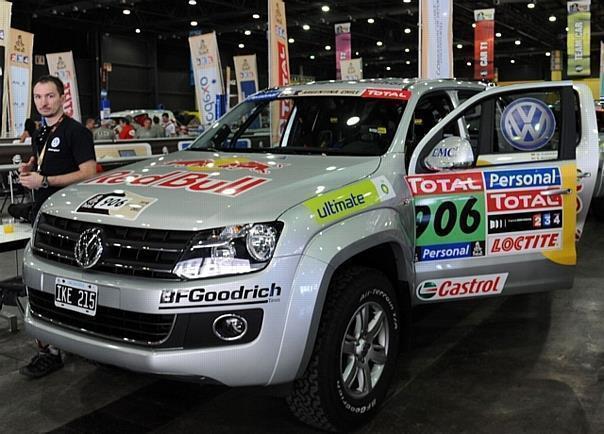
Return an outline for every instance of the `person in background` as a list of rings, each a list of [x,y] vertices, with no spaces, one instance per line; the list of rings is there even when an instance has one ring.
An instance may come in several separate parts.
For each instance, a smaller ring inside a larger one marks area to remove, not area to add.
[[[166,112],[162,114],[162,125],[164,128],[166,138],[167,137],[172,137],[176,136],[176,126],[174,122],[169,118],[169,114]]]
[[[144,120],[142,128],[140,128],[137,132],[137,137],[143,139],[154,138],[158,137],[152,127],[152,122],[151,118],[147,117]]]
[[[135,138],[135,129],[131,126],[130,121],[126,118],[120,118],[119,121],[118,131],[119,131],[118,135],[118,139],[123,140],[130,140]]]
[[[153,124],[152,129],[154,130],[156,138],[157,137],[165,137],[165,131],[163,127],[160,123],[160,120],[158,116],[154,116],[153,119]]]
[[[105,119],[101,121],[101,122],[99,127],[93,130],[93,137],[95,141],[108,140],[115,140],[115,133],[112,127],[112,123],[111,119]]]
[[[96,124],[95,119],[89,117],[89,118],[86,119],[85,126],[88,130],[93,131],[95,128]]]
[[[24,130],[22,134],[20,135],[19,139],[19,143],[31,143],[31,139],[36,129],[36,125],[35,121],[28,117],[25,121],[24,126]]]
[[[33,88],[33,98],[37,110],[46,120],[46,126],[34,132],[32,139],[32,147],[33,155],[27,163],[22,163],[19,168],[21,185],[34,191],[34,201],[31,208],[30,221],[34,221],[36,216],[45,200],[63,187],[86,180],[96,174],[95,154],[92,133],[80,123],[65,115],[63,111],[63,105],[65,100],[63,83],[59,78],[47,75],[37,79]],[[29,364],[20,368],[20,373],[31,378],[39,378],[63,367],[63,363],[60,350],[37,340],[38,352],[31,360]]]

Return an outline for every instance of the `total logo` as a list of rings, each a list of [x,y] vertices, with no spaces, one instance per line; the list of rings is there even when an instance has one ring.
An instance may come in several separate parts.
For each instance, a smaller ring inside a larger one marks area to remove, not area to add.
[[[483,178],[480,172],[463,172],[455,174],[442,174],[418,176],[408,176],[406,179],[414,196],[442,194],[448,194],[479,191],[483,191]]]
[[[546,208],[558,208],[562,206],[562,198],[560,195],[546,196],[541,194],[541,191],[535,190],[524,190],[522,191],[514,191],[491,193],[487,194],[487,203],[488,211],[503,211],[532,210]]]
[[[418,298],[425,301],[432,301],[450,299],[467,298],[501,294],[508,276],[508,273],[457,277],[445,279],[436,279],[424,281],[418,285],[416,292]]]

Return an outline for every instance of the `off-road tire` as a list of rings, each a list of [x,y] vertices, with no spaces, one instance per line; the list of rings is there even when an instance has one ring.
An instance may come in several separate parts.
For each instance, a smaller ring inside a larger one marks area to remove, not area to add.
[[[286,400],[292,413],[303,422],[319,429],[330,431],[348,431],[359,427],[369,420],[384,401],[394,370],[399,347],[401,321],[395,292],[391,283],[383,273],[374,269],[361,267],[343,269],[334,275],[328,291],[312,356],[304,376],[294,382],[292,391]],[[387,328],[387,338],[381,335],[387,342],[386,360],[380,375],[372,390],[364,397],[354,397],[347,389],[342,380],[342,357],[344,335],[355,317],[356,310],[368,304],[382,310],[386,319],[384,328]]]

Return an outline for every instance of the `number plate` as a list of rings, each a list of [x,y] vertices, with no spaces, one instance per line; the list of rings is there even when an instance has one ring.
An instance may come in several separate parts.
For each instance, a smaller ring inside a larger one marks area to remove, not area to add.
[[[92,316],[96,315],[96,306],[98,289],[96,285],[78,281],[57,277],[55,284],[55,297],[54,302],[55,306]]]

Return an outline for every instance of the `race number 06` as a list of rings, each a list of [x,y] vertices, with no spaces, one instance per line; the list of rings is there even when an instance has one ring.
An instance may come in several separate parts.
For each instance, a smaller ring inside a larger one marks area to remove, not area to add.
[[[452,201],[444,201],[439,204],[435,211],[433,224],[430,207],[425,205],[420,205],[416,206],[416,237],[419,238],[432,223],[435,234],[440,237],[445,237],[449,235],[458,224],[462,232],[466,234],[471,234],[479,227],[481,220],[480,212],[473,208],[477,202],[476,198],[472,197],[467,200],[458,216],[457,208]]]

